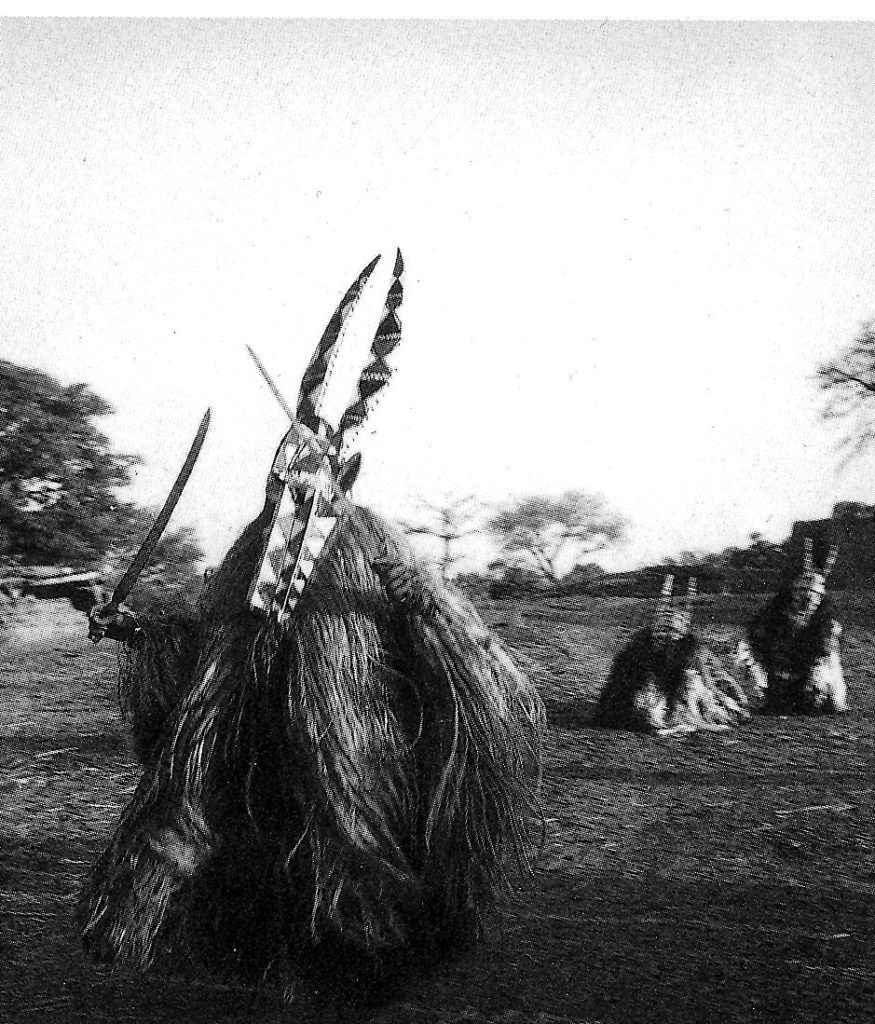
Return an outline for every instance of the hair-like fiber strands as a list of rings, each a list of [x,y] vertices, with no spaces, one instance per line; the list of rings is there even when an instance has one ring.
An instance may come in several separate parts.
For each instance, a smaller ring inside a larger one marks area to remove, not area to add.
[[[597,725],[609,728],[622,728],[648,731],[652,725],[639,708],[638,695],[648,685],[655,687],[664,698],[667,708],[675,705],[682,691],[685,671],[695,667],[695,660],[699,645],[695,638],[688,635],[676,641],[662,644],[655,641],[651,630],[647,628],[638,631],[614,658],[608,679],[598,698],[593,721]]]
[[[748,624],[751,645],[757,656],[765,666],[770,667],[780,657],[786,658],[793,671],[805,675],[811,668],[816,660],[828,652],[835,612],[830,598],[825,596],[803,629],[794,629],[791,620],[792,597],[790,587],[785,585],[756,614]]]
[[[434,614],[426,616],[390,596],[372,566],[378,556],[413,564],[404,539],[371,513],[354,507],[338,524],[285,631],[246,607],[246,593],[259,553],[265,513],[249,526],[205,587],[195,620],[148,620],[121,673],[120,696],[144,770],[139,784],[83,889],[79,918],[84,941],[99,958],[145,967],[168,954],[256,983],[271,977],[284,984],[335,972],[341,962],[364,984],[403,963],[451,952],[479,932],[513,859],[527,866],[540,834],[537,798],[545,717],[540,697],[462,595],[431,581]]]
[[[742,688],[722,666],[714,654],[692,634],[666,641],[656,639],[649,628],[637,632],[614,658],[608,679],[598,698],[592,722],[600,727],[664,733],[726,728],[748,718],[749,699]]]
[[[794,626],[791,613],[792,601],[791,584],[786,584],[756,614],[748,623],[747,636],[753,653],[768,674],[769,682],[763,712],[786,713],[790,711],[804,712],[810,708],[804,689],[816,662],[830,654],[835,616],[833,605],[828,597],[824,597],[809,620],[801,629]],[[780,674],[787,674],[786,682],[779,679]]]

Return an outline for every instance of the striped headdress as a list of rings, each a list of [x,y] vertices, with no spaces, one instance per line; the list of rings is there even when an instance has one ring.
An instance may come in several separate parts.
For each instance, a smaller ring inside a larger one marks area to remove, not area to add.
[[[265,612],[282,625],[286,625],[336,524],[358,470],[359,455],[349,455],[352,444],[394,369],[389,361],[402,336],[398,311],[403,297],[403,260],[399,249],[381,319],[369,351],[367,361],[336,430],[322,418],[321,412],[343,329],[380,257],[368,264],[346,292],[330,320],[303,375],[295,416],[277,451],[268,481],[267,491],[271,517],[265,530],[262,554],[248,594],[249,607]]]
[[[806,536],[803,541],[803,562],[800,570],[790,582],[791,602],[788,616],[795,627],[800,628],[805,626],[817,610],[822,602],[826,591],[826,580],[833,567],[839,550],[836,545],[831,545],[822,565],[818,568],[814,563],[814,546],[812,538]]]
[[[692,619],[692,611],[697,589],[697,578],[689,576],[685,603],[675,606],[672,600],[674,578],[673,574],[667,574],[664,580],[661,593],[654,614],[651,633],[656,640],[662,642],[681,639],[689,633]]]

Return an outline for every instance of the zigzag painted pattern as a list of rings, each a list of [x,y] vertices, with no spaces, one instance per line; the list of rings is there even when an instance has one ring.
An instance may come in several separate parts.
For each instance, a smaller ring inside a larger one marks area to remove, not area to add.
[[[281,624],[285,623],[293,611],[313,571],[316,562],[338,520],[338,512],[324,492],[326,486],[324,480],[319,480],[313,496],[299,507],[286,487],[280,500],[280,505],[269,536],[250,602],[251,607],[273,613]]]
[[[323,397],[337,352],[337,343],[345,323],[361,297],[364,287],[380,259],[379,254],[363,270],[344,295],[326,327],[322,337],[303,375],[298,401],[297,416],[312,428],[318,420]]]
[[[351,401],[341,419],[335,436],[341,453],[345,454],[374,405],[378,394],[388,382],[394,369],[387,360],[400,342],[402,327],[398,311],[403,298],[403,282],[404,262],[399,248],[393,270],[393,280],[389,289],[380,322],[369,352],[370,361],[365,367],[355,387]]]
[[[272,608],[278,622],[283,625],[288,621],[313,572],[316,563],[338,519],[329,503],[324,501],[321,493],[317,492],[309,508],[309,513],[303,523],[302,538],[295,558],[290,548],[276,588]],[[323,508],[327,509],[327,514],[323,514]]]
[[[403,298],[403,260],[399,248],[380,323],[369,350],[369,361],[363,370],[336,432],[320,417],[320,409],[344,325],[380,257],[376,257],[361,273],[338,305],[303,376],[297,410],[297,423],[293,423],[277,452],[272,469],[273,474],[283,485],[265,541],[261,562],[250,590],[249,606],[275,616],[279,624],[287,623],[341,514],[342,498],[336,492],[340,450],[348,448],[394,370],[387,360],[401,340],[401,324],[398,311]]]

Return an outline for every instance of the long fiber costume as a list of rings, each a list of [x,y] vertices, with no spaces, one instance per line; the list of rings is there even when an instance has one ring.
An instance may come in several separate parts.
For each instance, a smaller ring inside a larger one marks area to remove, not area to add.
[[[823,599],[807,624],[802,629],[794,628],[790,619],[791,591],[789,585],[782,588],[748,623],[747,634],[751,650],[766,672],[768,683],[761,712],[766,713],[809,712],[813,710],[806,686],[816,662],[829,655],[834,621],[834,609],[828,598]]]
[[[604,727],[648,731],[654,729],[654,723],[643,706],[642,696],[645,691],[658,692],[664,699],[667,721],[680,699],[684,686],[684,673],[695,666],[699,647],[698,641],[690,634],[676,641],[658,643],[649,628],[638,631],[616,656],[612,664],[608,680],[597,701],[594,724]]]
[[[711,651],[691,634],[668,640],[657,640],[649,627],[636,633],[614,659],[607,683],[599,695],[592,723],[601,727],[660,733],[687,732],[698,729],[726,728],[747,718],[748,698],[739,685],[727,674]]]
[[[370,512],[351,506],[338,524],[286,631],[246,607],[246,593],[259,552],[265,513],[248,527],[206,586],[195,622],[145,622],[119,688],[145,770],[108,847],[93,868],[81,894],[80,921],[84,941],[98,958],[145,967],[159,959],[184,957],[252,984],[273,978],[286,985],[332,973],[340,962],[363,977],[379,976],[397,963],[443,955],[478,934],[513,861],[526,866],[539,830],[537,795],[545,717],[541,699],[463,597],[436,584],[430,592],[436,613],[424,616],[386,592],[372,566],[378,555],[410,561],[404,540]]]

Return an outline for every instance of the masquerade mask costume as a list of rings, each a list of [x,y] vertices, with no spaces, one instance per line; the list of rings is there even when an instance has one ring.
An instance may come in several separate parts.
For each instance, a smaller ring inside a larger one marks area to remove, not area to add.
[[[655,609],[651,626],[636,633],[614,659],[608,680],[598,699],[594,721],[596,725],[670,735],[702,730],[723,730],[748,718],[748,698],[722,666],[719,661],[691,632],[692,608],[696,593],[696,577],[689,578],[685,602],[677,607],[672,603],[673,576],[667,574]]]
[[[815,565],[813,540],[807,536],[804,540],[802,565],[791,579],[748,623],[745,639],[739,644],[736,656],[738,662],[756,682],[763,695],[763,711],[767,713],[798,713],[841,712],[847,710],[847,693],[841,662],[839,642],[842,631],[826,593],[826,581],[836,561],[838,549],[832,544],[820,565]]]
[[[101,959],[143,967],[181,955],[253,984],[272,978],[291,988],[296,980],[327,975],[390,972],[396,957],[425,963],[424,952],[440,954],[481,933],[485,917],[514,860],[525,867],[531,855],[545,718],[539,695],[463,596],[417,564],[403,536],[348,497],[359,464],[351,444],[392,371],[389,359],[399,343],[403,264],[399,252],[379,327],[353,396],[335,429],[321,414],[343,328],[377,263],[369,263],[339,304],[304,374],[296,409],[271,465],[264,507],[207,581],[195,613],[130,621],[117,609],[95,608],[91,627],[124,641],[119,693],[144,772],[109,844],[86,880],[79,909],[84,943]]]

